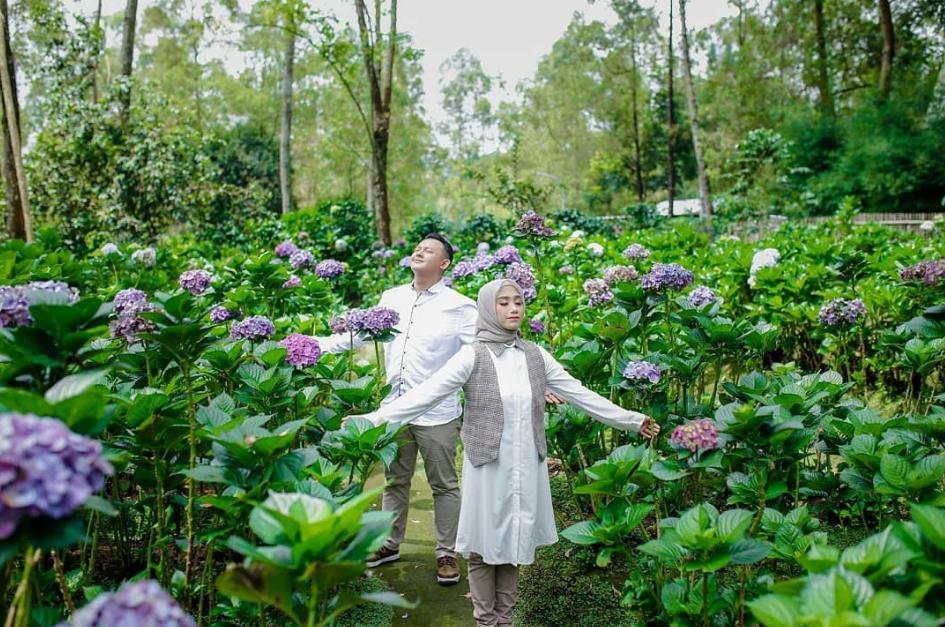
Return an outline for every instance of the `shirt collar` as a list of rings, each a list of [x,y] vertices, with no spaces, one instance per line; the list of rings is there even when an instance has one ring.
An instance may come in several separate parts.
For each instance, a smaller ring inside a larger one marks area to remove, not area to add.
[[[432,294],[436,294],[442,291],[446,287],[443,277],[441,280],[431,286],[423,291],[428,292]],[[415,292],[417,291],[413,282],[411,282],[410,287]]]

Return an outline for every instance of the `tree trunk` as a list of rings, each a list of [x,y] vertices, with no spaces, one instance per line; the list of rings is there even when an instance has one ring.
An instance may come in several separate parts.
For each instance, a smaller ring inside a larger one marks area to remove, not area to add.
[[[642,203],[644,199],[644,188],[642,176],[642,164],[640,138],[638,116],[637,72],[635,31],[632,22],[630,27],[631,47],[631,89],[632,121],[633,127],[636,189],[638,201]]]
[[[133,65],[135,36],[136,26],[137,0],[127,0],[126,5],[123,22],[123,31],[121,51],[121,76],[128,78],[132,77]],[[127,116],[130,105],[131,92],[129,87],[124,91],[121,104],[123,116]]]
[[[94,20],[94,31],[97,37],[101,37],[96,53],[91,62],[90,74],[91,92],[91,101],[94,103],[98,101],[98,66],[102,51],[101,43],[103,43],[104,33],[101,28],[102,0],[98,0]]]
[[[371,201],[379,240],[389,246],[392,240],[391,232],[387,170],[390,129],[393,65],[396,49],[396,36],[397,0],[391,0],[390,17],[390,27],[385,48],[381,28],[381,0],[375,0],[374,28],[368,25],[368,14],[364,0],[355,0],[357,12],[362,55],[368,80],[371,99],[371,127],[370,131],[372,168],[370,172],[372,193],[368,196]],[[382,58],[382,63],[376,64],[378,58]]]
[[[281,206],[283,215],[292,211],[292,182],[291,159],[291,135],[293,104],[294,65],[295,57],[296,36],[294,32],[288,32],[284,74],[282,89],[282,106],[280,144],[280,182]]]
[[[818,80],[819,102],[822,112],[831,116],[835,114],[832,90],[829,79],[824,18],[823,14],[824,0],[814,0],[816,38],[818,58]]]
[[[878,0],[878,5],[883,37],[883,45],[881,61],[879,84],[879,90],[881,99],[885,100],[889,94],[891,86],[891,78],[895,47],[895,41],[894,28],[889,0]]]
[[[669,2],[669,33],[667,51],[668,72],[667,77],[668,110],[667,151],[667,179],[668,203],[668,217],[672,218],[674,213],[675,181],[676,180],[674,146],[676,130],[675,123],[674,98],[674,62],[673,39],[673,0]]]
[[[2,119],[3,145],[3,174],[7,203],[9,235],[13,238],[18,238],[31,243],[34,238],[29,201],[21,150],[18,97],[16,87],[15,65],[10,44],[7,0],[0,0],[0,55],[0,89],[2,93],[3,114]]]
[[[711,224],[713,209],[710,196],[710,188],[699,138],[699,128],[697,106],[691,68],[691,60],[685,10],[686,6],[686,0],[679,0],[681,28],[683,51],[683,62],[692,139],[699,181],[702,215],[704,226],[707,230],[711,229]]]

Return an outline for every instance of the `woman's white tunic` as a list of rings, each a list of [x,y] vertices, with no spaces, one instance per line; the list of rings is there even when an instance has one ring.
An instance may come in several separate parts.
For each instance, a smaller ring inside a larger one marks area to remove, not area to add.
[[[531,390],[524,351],[511,346],[497,357],[487,350],[495,365],[504,415],[504,421],[498,460],[475,468],[464,454],[462,476],[462,503],[455,550],[468,558],[470,552],[481,554],[485,563],[526,565],[533,562],[536,547],[555,543],[557,539],[547,466],[537,455],[531,423]],[[474,348],[467,344],[433,377],[391,403],[364,417],[377,424],[384,422],[407,423],[463,386],[471,375],[475,360]],[[547,389],[599,421],[618,429],[638,431],[645,417],[640,413],[623,409],[585,387],[567,372],[547,351],[539,347],[544,360]]]

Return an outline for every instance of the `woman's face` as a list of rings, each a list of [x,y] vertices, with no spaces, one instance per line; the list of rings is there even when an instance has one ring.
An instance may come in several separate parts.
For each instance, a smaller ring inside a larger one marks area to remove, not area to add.
[[[496,303],[496,311],[498,322],[503,328],[513,331],[519,328],[523,320],[525,312],[525,308],[523,299],[519,292],[512,286],[504,285],[500,290],[497,296]]]

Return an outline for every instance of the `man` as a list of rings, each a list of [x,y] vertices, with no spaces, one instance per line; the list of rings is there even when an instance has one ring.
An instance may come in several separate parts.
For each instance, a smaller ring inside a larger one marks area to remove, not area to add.
[[[458,352],[462,345],[474,341],[477,310],[475,302],[444,285],[443,276],[453,259],[453,246],[442,234],[431,233],[418,243],[409,260],[414,277],[413,282],[384,291],[379,304],[397,311],[400,317],[395,338],[384,346],[386,374],[391,390],[384,402],[391,401],[430,377]],[[368,559],[368,566],[373,567],[399,559],[399,546],[404,540],[409,504],[411,480],[415,470],[417,451],[422,456],[427,479],[433,492],[436,543],[437,581],[442,585],[456,584],[461,577],[455,550],[460,503],[459,485],[455,462],[457,437],[460,431],[461,408],[458,392],[404,429],[398,456],[386,473],[387,483],[382,499],[383,510],[395,512],[392,534],[383,547]],[[338,334],[325,338],[317,338],[324,352],[340,352],[351,349],[350,335]],[[362,343],[355,338],[354,348]]]

